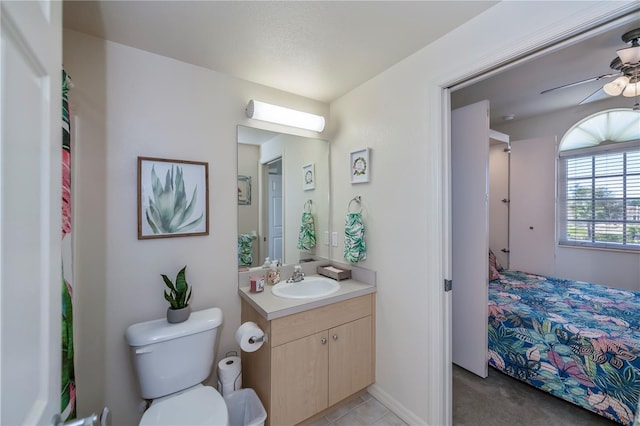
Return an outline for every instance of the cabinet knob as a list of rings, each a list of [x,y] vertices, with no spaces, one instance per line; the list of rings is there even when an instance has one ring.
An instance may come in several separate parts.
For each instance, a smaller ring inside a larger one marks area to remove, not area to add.
[[[338,340],[338,337],[335,333],[332,337],[334,341]]]
[[[323,344],[326,344],[327,343],[327,339],[323,337],[321,340],[322,345]]]

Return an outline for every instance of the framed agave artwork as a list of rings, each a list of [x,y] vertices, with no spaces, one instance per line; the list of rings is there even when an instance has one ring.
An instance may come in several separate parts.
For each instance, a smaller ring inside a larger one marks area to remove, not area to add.
[[[138,239],[162,238],[205,235],[209,235],[208,192],[208,163],[145,157],[138,157]]]

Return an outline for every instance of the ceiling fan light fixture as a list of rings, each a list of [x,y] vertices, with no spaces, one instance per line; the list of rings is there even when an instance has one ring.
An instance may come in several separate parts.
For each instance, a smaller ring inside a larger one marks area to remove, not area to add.
[[[622,63],[626,65],[635,65],[640,64],[640,46],[633,46],[621,49],[616,52]]]
[[[603,86],[603,90],[610,96],[617,96],[621,94],[626,86],[628,88],[629,78],[625,76],[621,76],[613,81],[608,83]]]
[[[640,95],[640,82],[635,82],[637,83],[631,83],[627,85],[622,93],[624,97],[634,97]]]

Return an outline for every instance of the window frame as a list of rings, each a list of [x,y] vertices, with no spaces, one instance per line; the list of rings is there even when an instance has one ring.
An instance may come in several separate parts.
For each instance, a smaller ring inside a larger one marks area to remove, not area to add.
[[[640,252],[640,243],[628,243],[627,238],[627,228],[630,224],[640,226],[640,221],[627,220],[628,200],[639,198],[627,196],[627,176],[638,176],[640,173],[627,173],[627,159],[626,154],[630,152],[640,152],[640,138],[627,142],[616,142],[608,141],[592,147],[574,149],[558,152],[558,177],[557,181],[558,201],[558,246],[616,250],[620,250],[628,252]],[[603,176],[597,176],[595,170],[595,159],[599,156],[607,154],[619,154],[624,154],[621,174],[607,175],[607,178],[622,177],[623,182],[622,189],[623,193],[622,198],[615,197],[622,200],[624,214],[622,220],[614,220],[609,223],[621,223],[623,227],[623,239],[622,243],[614,242],[596,241],[596,225],[608,221],[595,218],[596,201],[604,199],[596,196],[595,192],[596,188],[595,183],[596,179]],[[568,179],[567,161],[571,159],[591,157],[591,175],[579,179],[591,180],[592,195],[590,199],[592,212],[591,219],[583,220],[569,219],[568,204]],[[568,230],[570,222],[590,222],[592,227],[592,240],[573,240],[568,238]]]

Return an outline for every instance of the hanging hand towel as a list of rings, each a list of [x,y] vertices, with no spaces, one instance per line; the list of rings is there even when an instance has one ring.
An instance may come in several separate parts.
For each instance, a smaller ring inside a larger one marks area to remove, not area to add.
[[[309,250],[316,246],[316,241],[315,228],[313,216],[310,212],[303,212],[302,214],[300,231],[298,237],[297,248],[301,250]]]
[[[354,263],[366,259],[365,229],[361,213],[348,213],[346,217],[345,230],[344,259]]]
[[[251,266],[253,261],[252,259],[253,251],[253,241],[255,237],[251,234],[238,234],[238,266]]]

